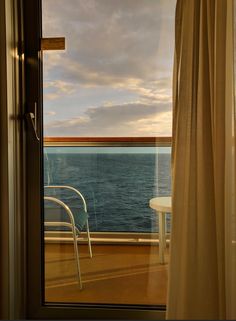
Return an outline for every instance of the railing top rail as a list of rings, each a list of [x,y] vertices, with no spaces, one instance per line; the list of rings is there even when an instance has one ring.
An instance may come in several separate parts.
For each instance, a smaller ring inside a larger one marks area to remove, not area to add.
[[[44,141],[47,142],[171,142],[172,137],[168,137],[162,136],[164,137],[44,137]]]
[[[44,142],[45,146],[171,146],[172,137],[44,137]]]

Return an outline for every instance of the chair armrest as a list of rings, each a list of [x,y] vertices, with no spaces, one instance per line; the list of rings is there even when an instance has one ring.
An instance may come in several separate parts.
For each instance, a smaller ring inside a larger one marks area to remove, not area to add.
[[[44,196],[44,200],[50,201],[57,204],[58,205],[64,208],[66,212],[70,219],[72,225],[75,226],[75,222],[73,214],[70,209],[65,203],[58,199],[54,197]]]
[[[44,188],[59,189],[66,189],[74,191],[82,200],[84,208],[84,211],[87,212],[87,205],[85,200],[83,196],[78,190],[73,187],[64,185],[48,185],[44,186]]]

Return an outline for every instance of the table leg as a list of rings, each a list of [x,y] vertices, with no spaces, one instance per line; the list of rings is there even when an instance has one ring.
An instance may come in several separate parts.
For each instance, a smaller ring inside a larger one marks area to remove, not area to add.
[[[166,242],[165,237],[166,237],[165,232],[165,214],[166,213],[162,212],[157,213],[159,214],[159,260],[161,264],[163,264],[165,263],[164,254],[165,246]]]
[[[166,213],[162,213],[164,214],[163,217],[164,222],[163,225],[163,247],[165,250],[167,245],[166,240]]]

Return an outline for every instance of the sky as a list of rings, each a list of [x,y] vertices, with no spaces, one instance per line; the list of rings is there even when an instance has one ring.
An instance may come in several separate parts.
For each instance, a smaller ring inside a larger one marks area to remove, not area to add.
[[[43,59],[44,101],[44,136],[78,136],[83,137],[112,136],[171,136],[172,114],[172,77],[174,46],[174,20],[176,0],[43,0],[43,37],[66,37],[66,51],[45,51]]]

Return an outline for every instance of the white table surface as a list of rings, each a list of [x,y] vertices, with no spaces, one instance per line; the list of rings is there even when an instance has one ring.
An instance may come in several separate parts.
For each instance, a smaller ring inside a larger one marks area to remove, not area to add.
[[[160,212],[171,213],[172,211],[171,201],[171,197],[154,197],[156,198],[152,198],[149,203],[150,207],[158,212]]]

